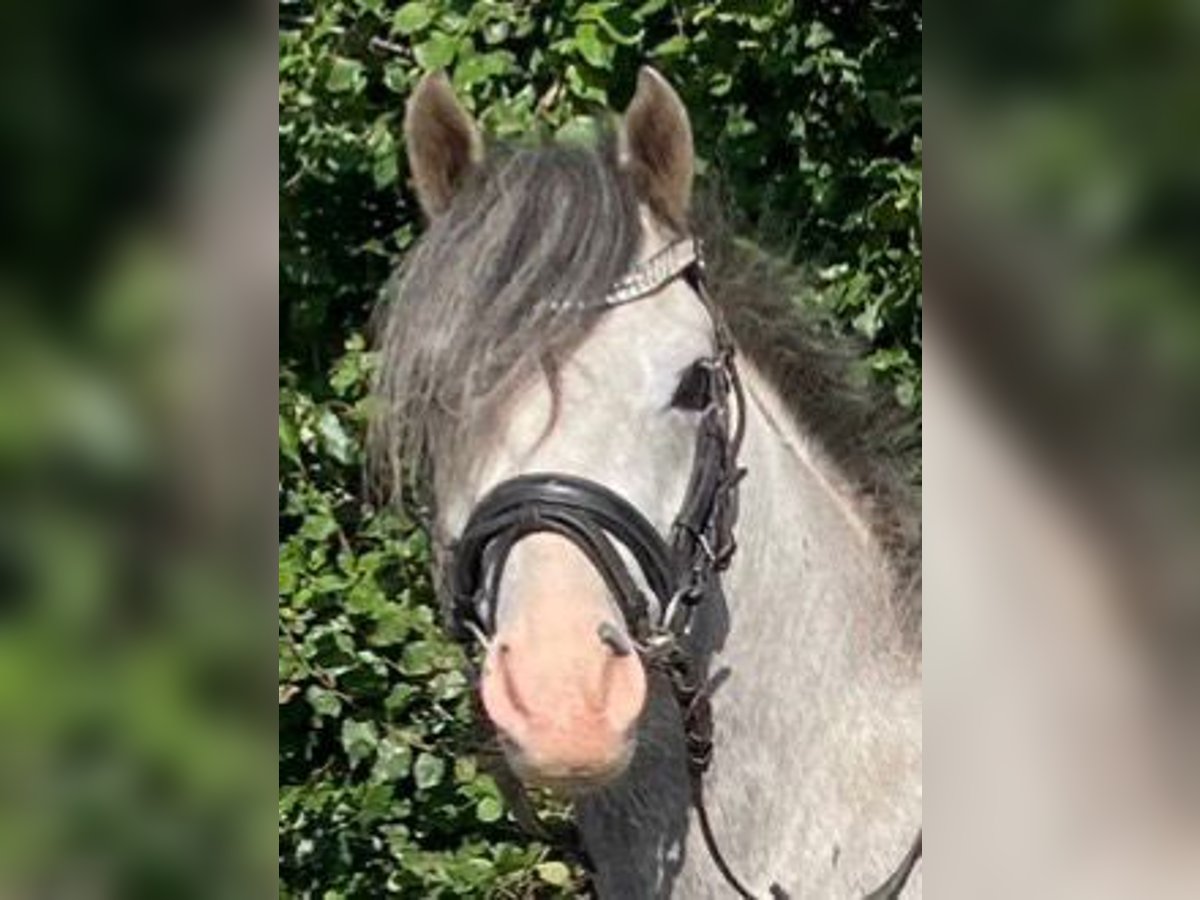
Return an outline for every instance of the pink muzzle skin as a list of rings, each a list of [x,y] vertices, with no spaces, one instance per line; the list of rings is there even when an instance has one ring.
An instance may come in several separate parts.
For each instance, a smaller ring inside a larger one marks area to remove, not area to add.
[[[489,643],[479,686],[485,711],[507,745],[510,765],[526,782],[565,788],[593,786],[617,778],[627,768],[635,745],[636,725],[646,703],[647,681],[643,662],[636,653],[622,652],[623,624],[614,624],[603,582],[579,551],[557,536],[543,535],[528,539],[537,558],[536,577],[524,589]]]

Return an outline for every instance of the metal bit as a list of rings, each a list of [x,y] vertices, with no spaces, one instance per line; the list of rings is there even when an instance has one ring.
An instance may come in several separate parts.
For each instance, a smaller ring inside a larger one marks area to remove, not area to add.
[[[601,641],[612,650],[615,656],[622,657],[630,655],[634,650],[628,637],[618,628],[610,622],[606,621],[598,625],[598,635]]]

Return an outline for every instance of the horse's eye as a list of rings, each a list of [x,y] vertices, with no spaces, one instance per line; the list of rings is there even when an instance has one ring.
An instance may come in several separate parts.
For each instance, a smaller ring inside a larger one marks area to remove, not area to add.
[[[691,411],[703,411],[711,400],[711,371],[703,362],[697,362],[688,367],[682,374],[671,401],[672,408]]]

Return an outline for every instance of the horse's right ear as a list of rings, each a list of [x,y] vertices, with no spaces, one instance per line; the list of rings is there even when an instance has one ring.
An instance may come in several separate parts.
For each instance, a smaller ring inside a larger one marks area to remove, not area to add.
[[[424,75],[407,104],[404,127],[409,164],[417,197],[426,214],[431,218],[443,212],[450,204],[457,190],[483,157],[483,143],[476,125],[460,104],[447,78],[440,71]]]
[[[621,155],[623,163],[632,172],[640,196],[673,225],[679,226],[686,220],[691,194],[694,165],[692,132],[686,108],[675,91],[663,76],[648,65],[640,69],[635,93],[623,117],[621,136]]]

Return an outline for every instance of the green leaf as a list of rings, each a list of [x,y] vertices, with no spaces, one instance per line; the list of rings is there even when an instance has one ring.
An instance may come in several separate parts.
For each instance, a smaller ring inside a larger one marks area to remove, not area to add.
[[[466,90],[476,84],[491,80],[510,71],[513,65],[513,57],[507,51],[474,55],[460,61],[455,70],[453,79],[455,86],[461,90]]]
[[[300,536],[317,543],[322,542],[333,536],[337,531],[337,523],[328,513],[325,509],[317,508],[309,515],[305,519],[300,531]]]
[[[424,751],[418,754],[413,770],[414,777],[416,784],[419,789],[427,790],[438,785],[441,781],[445,771],[445,764],[444,760]]]
[[[587,147],[595,146],[597,137],[600,132],[596,118],[589,116],[575,116],[570,119],[557,130],[555,137],[560,143],[572,143]]]
[[[483,28],[483,36],[486,43],[490,45],[499,44],[506,40],[509,36],[511,29],[508,22],[488,22]]]
[[[369,638],[369,643],[376,647],[384,647],[399,644],[407,638],[410,630],[410,618],[399,609],[385,603],[376,613],[376,625]]]
[[[368,825],[378,821],[390,813],[395,799],[392,785],[377,782],[368,786],[362,793],[358,805],[357,818],[363,825]]]
[[[633,13],[634,19],[643,20],[664,8],[668,4],[669,0],[645,0]]]
[[[659,44],[649,51],[649,56],[659,58],[664,58],[676,56],[683,54],[687,50],[689,45],[687,39],[680,35],[675,35]]]
[[[406,35],[410,35],[424,29],[433,21],[434,13],[427,3],[419,2],[411,2],[403,5],[396,11],[392,21],[392,32]]]
[[[353,763],[357,763],[369,757],[375,750],[378,739],[374,724],[371,722],[348,719],[343,722],[341,733],[341,744]]]
[[[454,762],[454,777],[456,781],[460,783],[470,783],[474,781],[478,773],[477,763],[472,756],[458,756]]]
[[[377,749],[377,757],[372,773],[372,778],[377,781],[394,781],[408,774],[412,763],[412,750],[406,745],[390,737],[379,742]]]
[[[409,70],[407,66],[397,63],[390,63],[384,67],[383,81],[388,90],[398,94],[407,95],[413,86],[413,81],[409,74]]]
[[[430,71],[448,68],[455,58],[458,51],[457,39],[449,35],[441,32],[434,32],[428,39],[414,48],[414,56],[423,70]]]
[[[335,693],[324,688],[315,685],[308,687],[305,693],[306,699],[317,715],[334,718],[340,714],[342,707],[341,701]]]
[[[612,47],[603,43],[596,25],[589,23],[584,23],[577,28],[575,34],[575,46],[586,61],[595,68],[607,68],[612,59],[613,51]]]
[[[719,73],[712,76],[709,83],[709,93],[715,97],[723,97],[729,93],[733,84],[733,78],[731,74],[727,73]]]
[[[372,175],[376,189],[382,189],[395,183],[398,177],[398,162],[395,152],[376,156],[372,168]]]
[[[491,797],[485,797],[479,801],[475,808],[476,816],[481,822],[489,823],[497,821],[502,817],[504,812],[502,803],[498,799]]]
[[[402,672],[407,675],[414,676],[420,676],[427,675],[433,672],[439,655],[438,648],[429,641],[413,641],[404,647],[399,665]]]
[[[441,673],[433,678],[430,684],[431,691],[436,698],[446,702],[451,701],[463,695],[469,686],[466,676],[460,671],[453,670]]]
[[[804,43],[806,48],[815,49],[822,47],[829,43],[833,40],[833,34],[825,24],[819,21],[813,21],[810,25]]]
[[[459,34],[463,32],[470,23],[469,19],[451,9],[448,9],[442,13],[441,19],[441,23],[444,29],[448,32]]]
[[[627,7],[619,6],[615,8],[609,8],[599,11],[592,17],[614,43],[624,46],[637,46],[641,41],[644,35],[644,30],[637,27],[638,17],[628,11]]]
[[[385,701],[385,708],[392,712],[399,712],[406,708],[416,694],[418,689],[414,686],[406,683],[402,683],[394,685]]]
[[[556,887],[565,887],[571,882],[571,874],[569,869],[564,863],[556,861],[540,863],[536,868],[536,873],[541,880]]]
[[[293,422],[279,413],[278,434],[280,452],[287,458],[299,465],[301,462],[299,450],[299,440],[297,430]]]
[[[367,578],[356,583],[345,595],[345,608],[352,613],[369,615],[374,614],[385,606],[382,593],[373,579]]]
[[[344,465],[351,463],[353,443],[335,413],[329,409],[324,409],[317,422],[317,431],[321,438],[324,449],[336,460]]]
[[[607,96],[603,88],[588,82],[575,65],[569,65],[565,71],[566,81],[571,93],[582,99],[601,104],[607,103]]]
[[[342,57],[335,57],[326,81],[326,88],[335,93],[350,92],[360,92],[365,85],[365,78],[363,74],[363,65],[358,61]]]

